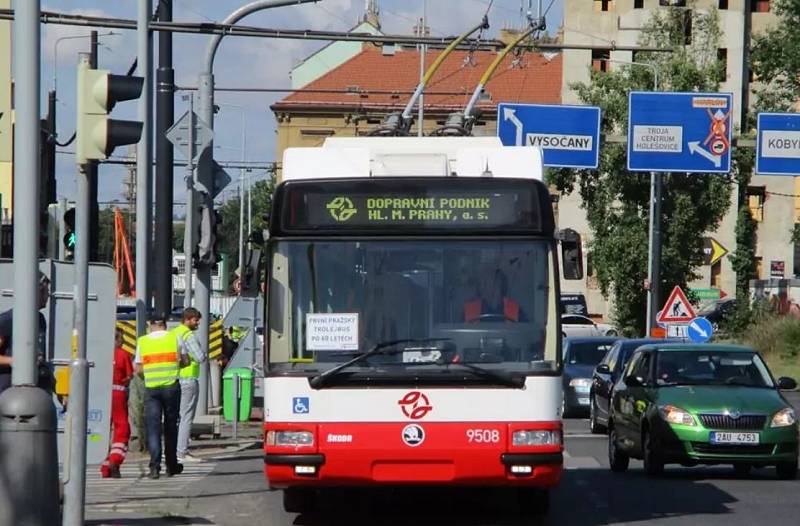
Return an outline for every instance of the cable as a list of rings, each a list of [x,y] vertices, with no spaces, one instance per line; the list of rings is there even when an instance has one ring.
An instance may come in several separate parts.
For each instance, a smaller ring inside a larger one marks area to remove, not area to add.
[[[70,145],[76,138],[77,132],[73,132],[73,133],[70,139],[65,143],[59,143],[56,139],[55,144],[58,146],[62,147],[66,147]]]

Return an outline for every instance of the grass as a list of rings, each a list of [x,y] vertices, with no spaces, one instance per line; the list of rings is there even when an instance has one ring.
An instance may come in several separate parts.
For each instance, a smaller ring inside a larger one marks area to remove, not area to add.
[[[760,352],[767,362],[775,377],[788,376],[800,381],[800,320],[790,316],[763,315],[745,331],[741,338],[738,338],[739,343],[753,347]]]

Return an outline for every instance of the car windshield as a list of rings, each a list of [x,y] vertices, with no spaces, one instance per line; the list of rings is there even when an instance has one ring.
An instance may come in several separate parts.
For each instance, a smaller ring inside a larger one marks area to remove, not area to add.
[[[465,241],[448,240],[284,241],[276,243],[273,258],[273,279],[270,285],[271,368],[323,370],[345,362],[370,349],[392,342],[392,348],[359,361],[347,370],[420,368],[429,371],[447,363],[476,363],[516,370],[557,368],[555,337],[548,342],[547,330],[556,307],[556,296],[552,290],[550,244],[545,241],[496,241],[486,239]]]
[[[565,363],[571,365],[586,365],[595,366],[600,362],[608,351],[613,346],[613,342],[571,342],[565,357]]]
[[[698,350],[682,351],[670,351],[659,352],[657,361],[656,380],[659,385],[720,385],[762,387],[773,387],[773,383],[765,365],[759,356],[753,352],[731,351],[702,351]]]

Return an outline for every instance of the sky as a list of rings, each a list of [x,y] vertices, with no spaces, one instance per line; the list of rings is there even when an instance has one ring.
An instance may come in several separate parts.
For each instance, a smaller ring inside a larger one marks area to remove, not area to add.
[[[214,73],[217,86],[286,88],[290,86],[291,67],[327,43],[319,41],[226,37],[217,52]],[[529,0],[379,0],[380,18],[385,33],[408,34],[425,8],[433,37],[457,35],[476,23],[491,5],[489,38],[497,35],[502,27],[522,25],[521,4],[527,9]],[[214,99],[221,108],[215,119],[215,160],[275,161],[276,122],[269,106],[286,94],[220,93]],[[89,38],[57,39],[89,35],[90,28],[44,24],[42,28],[42,113],[46,110],[46,93],[57,83],[58,139],[63,143],[75,130],[77,53],[88,51]],[[272,28],[347,31],[357,24],[364,12],[365,0],[321,0],[317,3],[275,9],[251,14],[241,24]],[[177,86],[195,86],[210,35],[175,34],[173,41],[175,78]],[[117,74],[125,74],[136,56],[136,36],[134,31],[109,30],[100,29],[99,67]],[[137,15],[138,0],[43,0],[42,10],[134,19]],[[173,0],[173,17],[175,21],[200,22],[221,21],[247,0]],[[58,149],[57,162],[57,192],[59,197],[74,198],[76,171],[73,145]],[[123,200],[123,183],[128,174],[122,166],[103,165],[99,173],[99,201]],[[563,15],[563,0],[542,0],[543,10],[552,4],[547,14],[548,31],[553,34],[560,26]],[[137,102],[118,103],[113,112],[114,118],[136,119]],[[184,202],[183,168],[175,168],[175,202]],[[176,119],[184,113],[186,106],[180,91],[176,96]],[[238,170],[228,169],[234,181],[225,191],[230,198],[235,191],[234,184],[239,178]],[[154,63],[157,67],[157,34],[154,38]],[[267,176],[262,170],[251,175],[258,180]],[[125,155],[127,147],[119,147],[113,155]],[[242,153],[242,131],[244,123],[246,148]],[[182,160],[181,154],[175,151],[176,160]],[[534,14],[538,0],[532,0]]]

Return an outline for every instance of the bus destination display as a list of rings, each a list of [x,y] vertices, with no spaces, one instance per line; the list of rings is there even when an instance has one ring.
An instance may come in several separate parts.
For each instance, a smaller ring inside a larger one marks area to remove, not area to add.
[[[306,224],[320,227],[373,228],[392,226],[404,226],[437,228],[472,227],[480,228],[516,225],[531,212],[521,213],[518,192],[502,193],[470,192],[439,192],[432,194],[417,196],[394,193],[381,195],[313,193],[306,194]],[[530,209],[528,204],[522,209]]]

